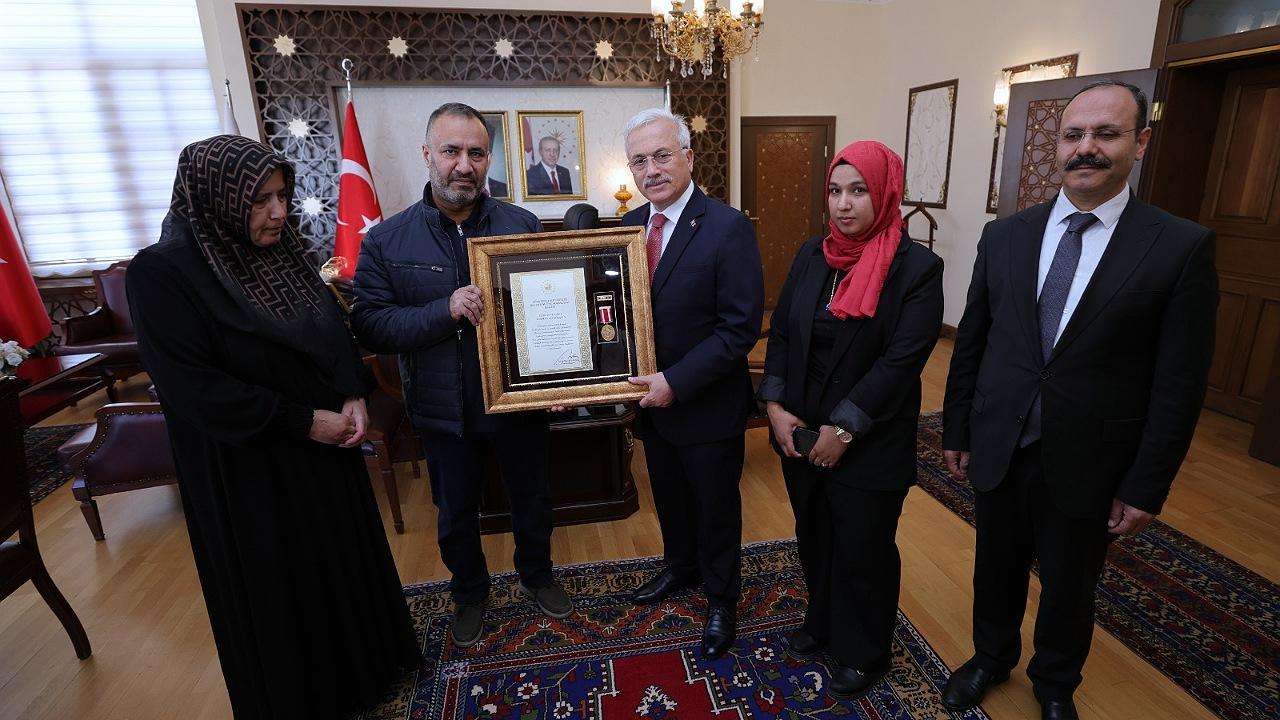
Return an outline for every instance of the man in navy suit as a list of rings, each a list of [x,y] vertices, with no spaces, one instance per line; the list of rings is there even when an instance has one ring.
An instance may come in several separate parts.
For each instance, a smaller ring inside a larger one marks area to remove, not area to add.
[[[649,203],[624,215],[621,225],[647,227],[652,309],[658,373],[629,379],[649,388],[641,402],[640,421],[649,478],[663,535],[665,570],[636,591],[637,604],[657,603],[681,588],[702,584],[709,609],[700,648],[705,659],[717,659],[728,650],[736,635],[736,607],[740,590],[741,500],[739,483],[744,460],[746,420],[753,399],[746,357],[758,340],[763,311],[763,270],[756,236],[748,216],[708,197],[692,183],[693,155],[685,119],[662,109],[649,109],[634,116],[624,129],[625,148],[636,184]]]
[[[944,407],[944,453],[951,472],[973,484],[977,524],[973,618],[975,655],[954,672],[943,691],[942,702],[956,711],[977,705],[989,687],[1006,679],[1018,663],[1031,564],[1040,563],[1041,595],[1028,674],[1047,720],[1077,718],[1072,696],[1080,682],[1093,631],[1095,589],[1110,540],[1142,531],[1160,511],[1192,438],[1204,396],[1213,347],[1217,291],[1214,234],[1132,197],[1126,178],[1150,142],[1146,96],[1136,87],[1111,80],[1086,85],[1064,108],[1056,151],[1064,186],[1056,199],[986,225],[980,241],[966,308],[957,330]]]
[[[539,140],[539,155],[542,161],[526,169],[526,193],[532,195],[574,194],[570,170],[557,164],[561,151],[561,142],[554,137],[546,136]]]

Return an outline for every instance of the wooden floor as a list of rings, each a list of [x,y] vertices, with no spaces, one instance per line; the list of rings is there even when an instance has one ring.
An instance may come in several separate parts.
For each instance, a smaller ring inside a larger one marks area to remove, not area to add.
[[[67,485],[35,507],[40,545],[55,580],[77,610],[94,645],[91,659],[79,662],[64,631],[30,585],[0,603],[0,718],[124,720],[167,718],[230,718],[230,712],[189,548],[177,490],[171,486],[106,496],[99,500],[107,540],[94,542]],[[1280,578],[1280,469],[1247,456],[1250,425],[1213,413],[1206,413],[1162,520],[1276,582]],[[965,523],[917,488],[908,496],[899,537],[904,565],[901,607],[945,662],[954,667],[971,655],[969,634],[974,532]],[[1098,631],[1077,700],[1083,718],[1211,718],[1210,713],[1105,632]],[[641,510],[628,520],[557,529],[552,539],[556,564],[661,554],[661,541],[640,451],[632,467],[641,493]],[[775,458],[762,429],[749,432],[743,485],[746,542],[793,536],[793,521]],[[406,532],[397,536],[385,522],[403,582],[410,583],[446,578],[434,541],[434,514],[426,481],[413,481],[405,470],[401,483]],[[1039,717],[1026,675],[1016,671],[1012,680],[996,689],[983,706],[996,720]],[[944,339],[925,373],[925,410],[939,408],[951,344]],[[486,536],[485,549],[494,570],[511,570],[511,536]],[[105,398],[100,394],[51,419],[51,423],[86,422]],[[145,399],[146,379],[135,379],[126,386],[125,399]],[[1034,578],[1029,612],[1034,612],[1038,590]],[[1024,641],[1029,645],[1030,623],[1024,624]]]

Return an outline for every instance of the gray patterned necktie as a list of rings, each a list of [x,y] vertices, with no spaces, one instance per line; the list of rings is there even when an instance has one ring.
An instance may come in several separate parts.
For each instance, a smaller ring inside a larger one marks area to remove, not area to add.
[[[1068,217],[1068,229],[1063,233],[1041,290],[1038,305],[1042,361],[1047,361],[1052,352],[1065,309],[1066,303],[1082,252],[1082,232],[1099,219],[1094,214],[1076,212]],[[1042,437],[1041,416],[1041,395],[1037,392],[1018,443],[1022,448]]]

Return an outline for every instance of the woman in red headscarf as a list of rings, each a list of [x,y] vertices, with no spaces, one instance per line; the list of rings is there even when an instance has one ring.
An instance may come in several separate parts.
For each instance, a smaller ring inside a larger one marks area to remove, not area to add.
[[[908,237],[900,211],[904,173],[901,158],[881,143],[866,141],[851,144],[836,155],[828,171],[829,235],[807,241],[797,253],[771,317],[764,378],[757,396],[767,403],[773,438],[796,519],[796,538],[810,600],[803,625],[788,638],[788,653],[797,660],[810,660],[825,651],[834,662],[827,694],[842,701],[864,696],[889,669],[901,571],[895,536],[903,502],[916,476],[916,429],[921,400],[920,374],[939,336],[943,312],[942,259]]]

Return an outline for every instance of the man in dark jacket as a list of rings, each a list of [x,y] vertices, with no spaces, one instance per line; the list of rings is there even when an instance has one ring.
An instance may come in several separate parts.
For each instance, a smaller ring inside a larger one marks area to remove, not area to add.
[[[487,414],[483,403],[476,329],[485,312],[482,291],[471,282],[467,245],[470,238],[542,231],[538,218],[524,209],[492,199],[484,193],[490,156],[487,128],[479,112],[461,103],[447,103],[431,113],[422,152],[431,177],[421,201],[371,229],[363,240],[354,281],[356,299],[351,324],[361,345],[375,352],[400,354],[406,407],[421,436],[438,513],[438,541],[442,558],[452,574],[450,588],[455,604],[451,632],[455,645],[466,648],[479,641],[490,579],[481,544],[478,519],[484,456],[495,456],[511,502],[515,549],[514,561],[522,589],[549,616],[563,619],[574,610],[570,598],[553,578],[550,551],[552,511],[547,475],[548,420],[545,411]]]

